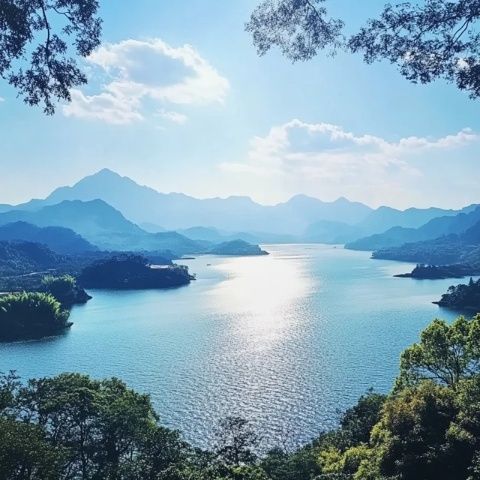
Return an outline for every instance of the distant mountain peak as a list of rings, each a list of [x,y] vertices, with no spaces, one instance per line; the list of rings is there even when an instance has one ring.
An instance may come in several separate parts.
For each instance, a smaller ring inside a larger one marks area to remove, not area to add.
[[[100,170],[79,180],[74,186],[93,181],[100,181],[104,182],[108,181],[112,181],[116,182],[121,181],[126,181],[130,182],[135,183],[133,180],[126,176],[123,176],[116,172],[108,168],[104,168]]]

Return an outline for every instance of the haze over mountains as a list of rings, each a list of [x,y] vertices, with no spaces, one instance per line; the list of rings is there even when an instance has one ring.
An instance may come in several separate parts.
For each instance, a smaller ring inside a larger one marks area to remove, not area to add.
[[[382,233],[369,236],[347,244],[347,248],[359,250],[375,250],[383,248],[400,246],[405,243],[425,241],[443,236],[454,234],[461,234],[473,226],[480,221],[480,207],[470,206],[464,209],[455,215],[448,215],[436,217],[418,228],[407,228],[399,226],[393,227]]]
[[[402,211],[387,207],[373,209],[366,205],[341,198],[331,203],[303,195],[294,196],[286,202],[271,206],[261,205],[246,197],[198,199],[179,193],[161,193],[149,187],[139,185],[128,177],[123,177],[107,168],[82,179],[74,185],[58,188],[45,199],[38,199],[16,206],[0,205],[0,222],[6,233],[24,230],[20,240],[31,240],[28,235],[35,236],[34,228],[61,227],[70,231],[88,245],[105,250],[125,250],[170,251],[180,254],[209,252],[216,245],[240,240],[254,244],[263,243],[307,242],[346,244],[349,249],[374,250],[400,246],[407,242],[429,241],[450,234],[461,234],[480,221],[480,209],[475,204],[459,210],[446,210],[432,207],[427,209],[412,208]],[[37,230],[38,238],[42,238],[48,232]]]
[[[54,252],[61,254],[73,254],[99,250],[98,248],[70,229],[61,227],[49,226],[44,228],[22,221],[18,221],[0,226],[0,241],[30,241],[35,240],[35,242],[45,245]]]
[[[102,200],[97,199],[85,202],[79,200],[65,201],[52,205],[41,206],[40,202],[36,202],[37,209],[21,210],[17,208],[0,214],[0,225],[5,225],[17,222],[24,222],[41,227],[53,226],[71,229],[89,242],[104,250],[172,250],[179,254],[198,251],[199,244],[175,232],[167,232],[155,234],[148,233],[132,222],[128,220],[119,212]]]
[[[365,236],[383,232],[393,227],[416,228],[437,217],[457,215],[458,211],[434,208],[424,209],[413,208],[403,211],[387,207],[381,207],[375,210],[363,204],[342,198],[330,203],[303,195],[298,195],[283,203],[273,206],[260,205],[247,197],[238,197],[198,199],[179,193],[161,193],[149,187],[139,185],[128,177],[123,177],[106,168],[94,174],[86,177],[72,186],[60,187],[43,200],[34,200],[16,207],[20,210],[32,212],[44,207],[58,204],[66,200],[87,202],[100,199],[119,211],[127,219],[151,232],[187,230],[196,227],[211,227],[218,231],[218,238],[242,238],[260,241],[291,241],[295,237],[311,241],[338,243],[348,242]],[[215,232],[203,232],[202,240]],[[3,205],[0,212],[13,208]]]

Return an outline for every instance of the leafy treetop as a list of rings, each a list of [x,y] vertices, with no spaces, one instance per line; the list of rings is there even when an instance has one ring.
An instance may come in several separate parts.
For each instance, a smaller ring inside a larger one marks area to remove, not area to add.
[[[97,0],[0,0],[0,75],[15,87],[28,105],[42,105],[46,114],[53,114],[55,110],[55,101],[64,100],[70,101],[70,88],[87,83],[87,78],[78,66],[74,56],[87,57],[100,43],[101,21],[97,16],[98,6]],[[21,67],[21,63],[27,63],[26,68]]]
[[[349,36],[344,33],[344,21],[330,17],[325,6],[326,0],[264,0],[254,11],[245,29],[252,33],[254,43],[260,55],[267,53],[274,46],[279,48],[286,57],[293,61],[309,60],[322,50],[334,53],[340,49],[354,53],[361,53],[367,63],[385,59],[398,66],[401,74],[412,82],[428,83],[440,78],[456,83],[457,87],[468,92],[471,98],[480,97],[480,33],[479,28],[480,0],[425,0],[421,2],[404,2],[397,5],[387,4],[376,18],[369,19],[359,31]]]

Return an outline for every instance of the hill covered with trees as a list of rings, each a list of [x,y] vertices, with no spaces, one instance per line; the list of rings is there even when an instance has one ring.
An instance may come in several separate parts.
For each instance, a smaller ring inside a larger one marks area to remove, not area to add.
[[[148,260],[144,257],[136,255],[122,255],[104,260],[98,261],[83,269],[78,278],[79,283],[86,288],[113,289],[142,289],[175,287],[189,284],[193,278],[189,273],[187,267],[176,265],[166,265],[159,268],[154,267],[148,264]]]
[[[480,222],[477,222],[463,233],[443,236],[436,239],[422,242],[407,243],[399,247],[385,248],[373,252],[372,257],[376,259],[383,259],[416,262],[423,265],[417,267],[411,274],[405,275],[417,278],[440,278],[457,277],[480,274]]]
[[[26,222],[19,221],[0,226],[0,241],[22,241],[39,243],[45,245],[53,251],[60,254],[77,254],[97,250],[99,249],[70,229],[66,228],[49,226],[42,228]]]

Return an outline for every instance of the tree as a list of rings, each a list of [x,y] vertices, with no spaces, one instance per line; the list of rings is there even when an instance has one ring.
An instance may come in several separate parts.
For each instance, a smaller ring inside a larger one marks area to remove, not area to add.
[[[64,451],[62,448],[56,448],[48,443],[41,428],[37,426],[8,418],[0,418],[0,478],[4,479],[33,480],[59,480],[62,468]]]
[[[397,388],[403,385],[414,384],[425,379],[429,379],[441,384],[455,388],[459,381],[480,373],[480,314],[473,319],[469,320],[459,316],[450,326],[444,321],[436,319],[422,332],[420,342],[413,345],[405,350],[401,357],[400,374],[397,384]]]
[[[375,424],[379,421],[382,407],[386,399],[385,395],[380,394],[370,391],[358,400],[357,404],[347,410],[342,416],[340,424],[343,441],[349,446],[357,445],[361,443],[368,443],[370,437],[370,433]]]
[[[259,439],[251,427],[249,421],[240,417],[228,417],[220,421],[219,427],[216,433],[217,441],[217,454],[219,458],[225,465],[232,466],[240,466],[253,463],[256,458],[254,451],[258,447]]]
[[[44,112],[52,115],[55,110],[55,102],[63,100],[71,101],[70,88],[87,83],[87,77],[78,66],[74,56],[86,57],[100,44],[101,20],[97,17],[98,5],[97,0],[0,0],[0,75],[15,87],[26,103],[30,105],[43,104]],[[27,67],[21,67],[26,61]]]
[[[428,83],[440,78],[456,83],[457,87],[468,92],[471,98],[480,97],[480,36],[479,32],[480,0],[425,0],[421,2],[406,2],[393,6],[388,3],[377,17],[369,20],[359,31],[349,37],[343,33],[344,24],[342,20],[329,17],[325,4],[327,0],[264,0],[254,11],[245,29],[252,33],[254,43],[261,56],[274,46],[278,47],[286,57],[293,61],[312,59],[320,51],[325,50],[329,53],[334,53],[340,49],[353,53],[362,53],[366,63],[385,59],[398,66],[400,73],[414,83]]]
[[[43,430],[45,437],[53,446],[66,449],[63,468],[71,473],[73,478],[85,479],[96,478],[108,479],[123,478],[120,473],[136,469],[135,462],[151,434],[157,427],[157,418],[148,396],[137,393],[130,389],[122,382],[115,378],[101,381],[91,380],[88,376],[77,374],[63,374],[56,377],[30,380],[26,387],[19,389],[16,399],[17,407],[20,417]],[[166,444],[160,436],[156,436],[159,449]]]
[[[373,428],[372,441],[377,457],[371,457],[370,462],[379,464],[380,471],[384,476],[408,480],[420,479],[425,480],[432,480],[456,478],[466,478],[468,463],[463,463],[463,456],[459,455],[460,451],[453,448],[449,443],[450,428],[457,412],[453,389],[438,385],[430,381],[425,381],[416,387],[408,388],[389,398],[384,406],[381,421]]]

